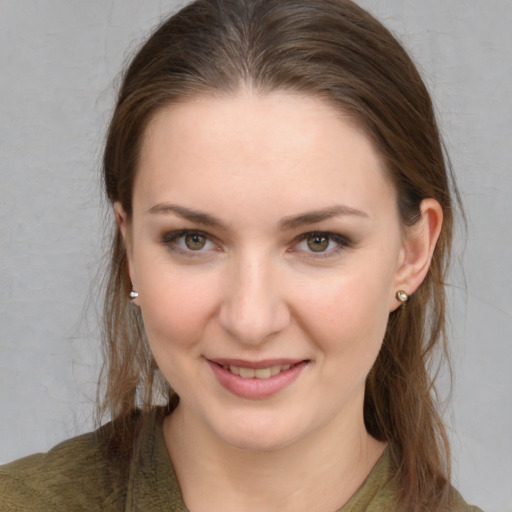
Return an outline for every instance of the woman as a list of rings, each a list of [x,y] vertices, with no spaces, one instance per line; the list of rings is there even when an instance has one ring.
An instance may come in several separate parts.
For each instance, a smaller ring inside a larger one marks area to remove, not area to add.
[[[426,368],[435,349],[444,347],[444,280],[451,241],[453,196],[431,102],[420,76],[401,46],[381,24],[348,0],[198,0],[165,22],[148,40],[127,68],[107,137],[104,156],[104,180],[117,224],[105,301],[106,385],[100,409],[113,419],[95,433],[67,441],[45,455],[32,456],[4,467],[0,472],[1,510],[304,510],[332,511],[395,510],[472,510],[450,485],[448,441],[432,396],[433,383]]]

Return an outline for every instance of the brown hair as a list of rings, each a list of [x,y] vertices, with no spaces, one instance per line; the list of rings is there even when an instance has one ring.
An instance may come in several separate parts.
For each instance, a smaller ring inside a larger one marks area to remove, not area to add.
[[[398,206],[404,224],[412,225],[418,220],[420,203],[425,198],[435,198],[442,206],[445,220],[428,275],[406,307],[391,313],[382,349],[367,381],[364,409],[365,423],[371,436],[388,442],[398,485],[400,507],[404,510],[444,510],[449,504],[449,448],[443,423],[437,410],[430,367],[434,350],[439,344],[446,356],[444,283],[452,235],[451,173],[446,163],[431,100],[419,73],[399,42],[376,19],[349,0],[196,0],[168,19],[149,37],[126,70],[109,130],[104,155],[104,180],[109,201],[119,201],[129,216],[131,211],[132,190],[142,138],[147,123],[160,108],[204,92],[235,93],[246,84],[260,93],[287,90],[321,97],[351,117],[373,141],[398,192]],[[123,446],[123,423],[137,406],[147,411],[153,403],[156,388],[170,404],[173,399],[172,391],[162,380],[144,338],[141,314],[129,304],[130,283],[121,233],[116,230],[106,291],[104,336],[106,360],[101,408],[117,420],[112,439]]]

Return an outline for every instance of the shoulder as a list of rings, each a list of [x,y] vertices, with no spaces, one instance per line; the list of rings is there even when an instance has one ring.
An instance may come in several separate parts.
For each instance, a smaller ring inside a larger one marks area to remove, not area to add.
[[[87,510],[117,510],[124,500],[127,484],[122,464],[106,450],[100,436],[109,425],[97,431],[70,439],[56,446],[47,453],[28,456],[0,467],[0,511],[7,512],[18,510],[35,512],[51,510],[68,512]]]
[[[395,478],[396,470],[391,458],[390,450],[386,449],[361,487],[345,506],[341,508],[338,512],[372,512],[393,511],[403,510],[405,508],[399,504],[398,499],[400,489],[399,484]],[[477,507],[468,505],[463,499],[456,489],[451,486],[449,488],[449,504],[443,510],[451,512],[483,512]]]
[[[452,497],[452,512],[484,512],[480,508],[476,506],[468,505],[464,500],[460,494],[456,489],[452,487],[451,489]]]
[[[22,511],[27,512],[51,511],[60,512],[105,511],[173,510],[187,512],[166,446],[162,429],[163,419],[169,411],[165,408],[156,408],[146,414],[136,411],[126,420],[107,424],[97,431],[77,437],[61,443],[45,454],[36,454],[0,467],[0,512]]]

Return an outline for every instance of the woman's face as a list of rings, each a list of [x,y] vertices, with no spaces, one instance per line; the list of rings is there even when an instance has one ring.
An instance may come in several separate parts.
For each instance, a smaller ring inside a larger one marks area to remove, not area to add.
[[[364,430],[362,411],[365,380],[379,352],[390,311],[398,306],[395,296],[404,259],[403,233],[397,210],[395,193],[369,140],[340,113],[318,99],[290,93],[256,94],[242,91],[237,96],[202,96],[159,112],[147,126],[133,196],[133,215],[129,220],[117,204],[118,220],[127,239],[130,275],[136,289],[150,346],[159,368],[181,399],[179,408],[184,416],[229,445],[249,449],[276,449],[329,429]]]

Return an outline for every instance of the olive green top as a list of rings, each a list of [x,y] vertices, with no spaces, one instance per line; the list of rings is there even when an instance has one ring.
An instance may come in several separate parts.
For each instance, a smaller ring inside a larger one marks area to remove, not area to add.
[[[61,443],[45,454],[32,455],[0,467],[0,512],[24,511],[31,512],[60,511],[64,512],[94,511],[123,511],[127,512],[142,511],[146,512],[159,511],[187,511],[164,441],[162,426],[163,414],[155,413],[139,435],[141,448],[127,473],[124,469],[125,465],[106,454],[96,433],[86,434]],[[387,449],[362,486],[344,507],[337,512],[361,512],[394,511],[395,488],[388,482],[391,469],[389,453]],[[456,505],[454,512],[479,512],[478,508],[468,506],[454,489]]]

